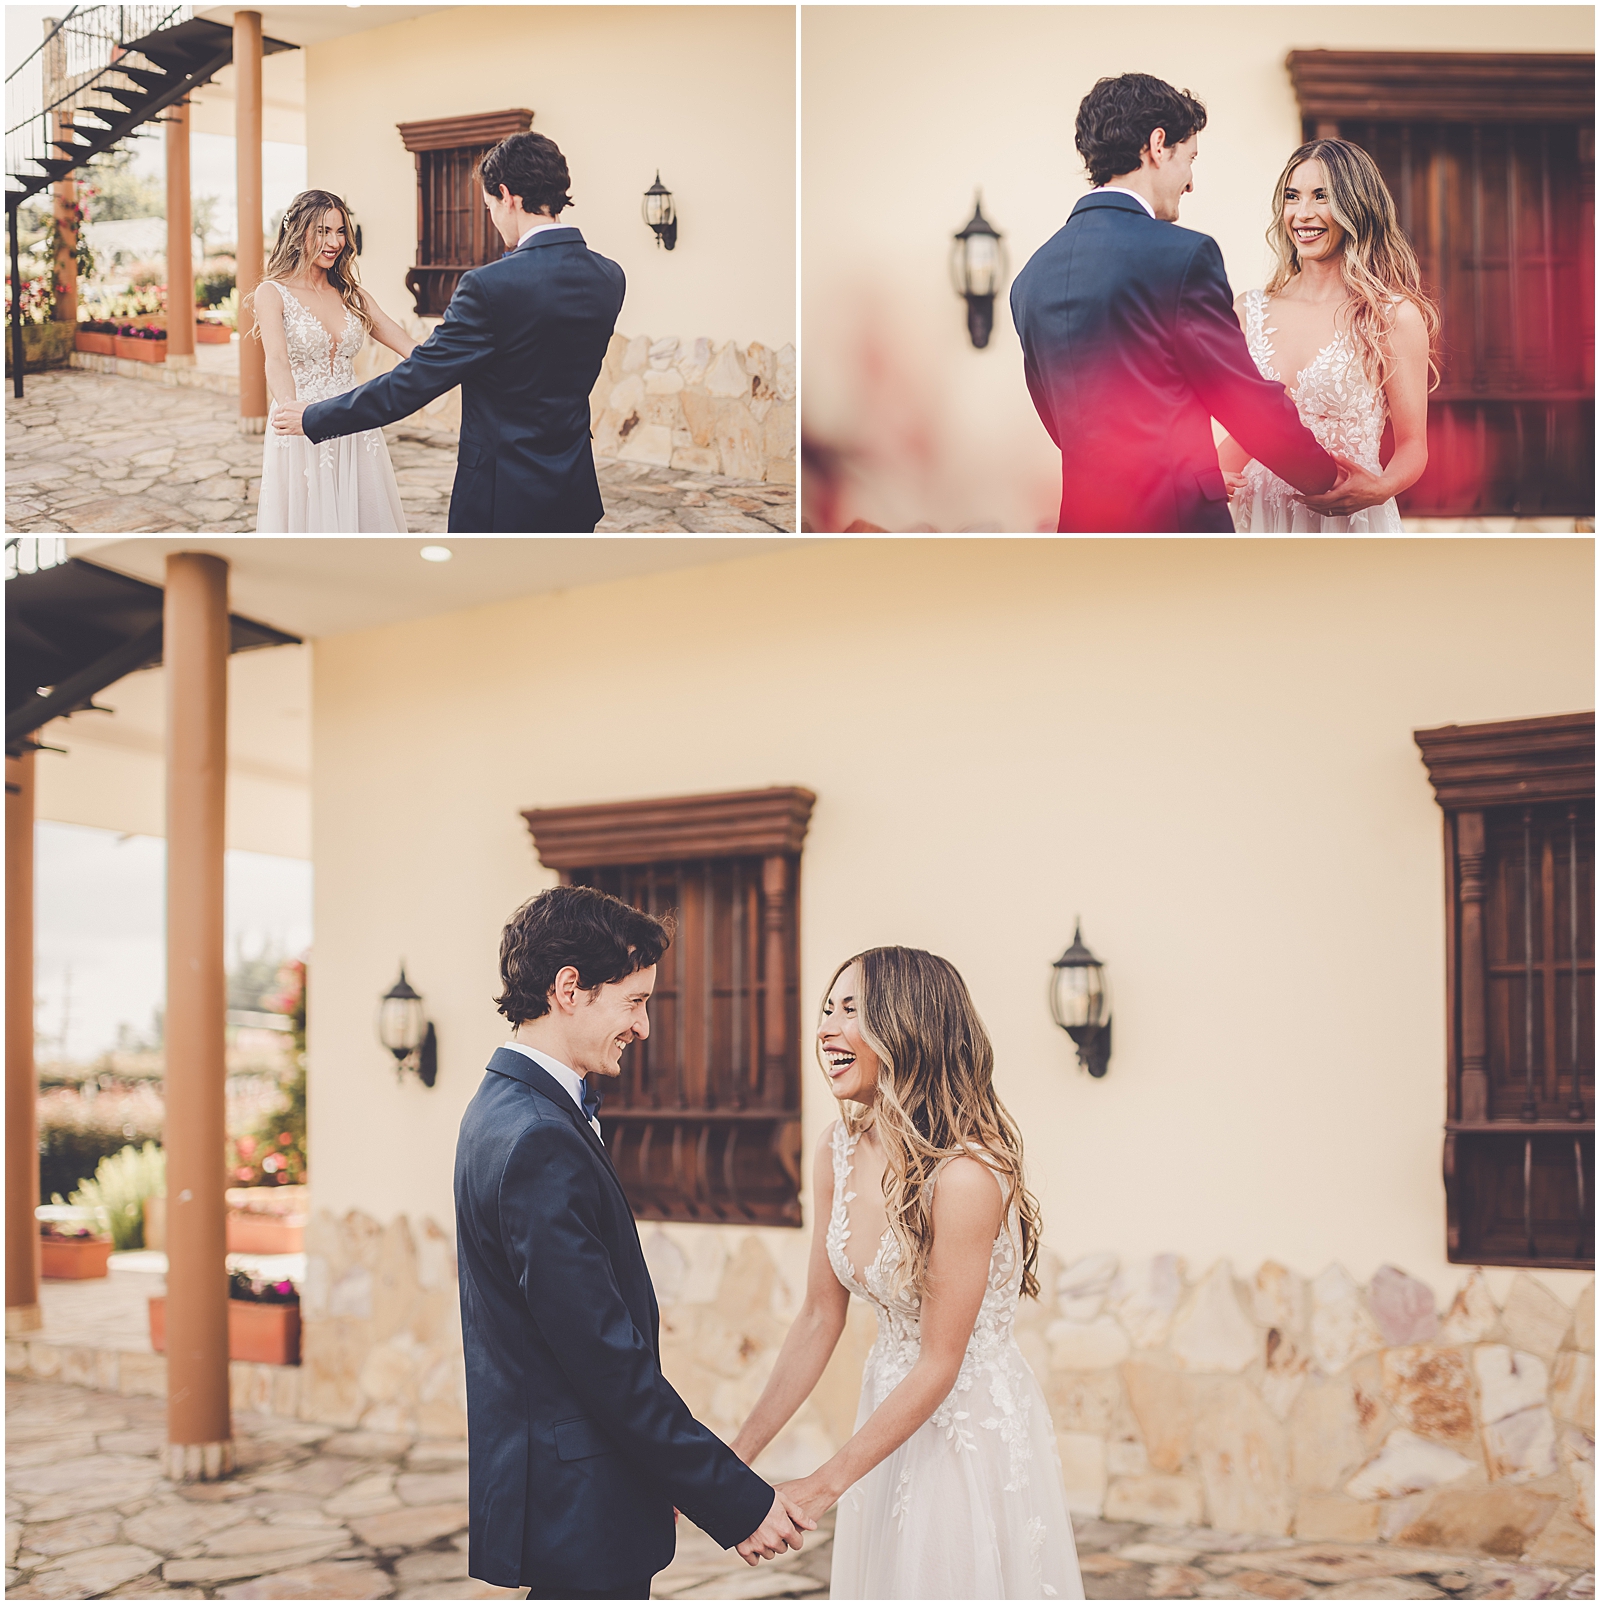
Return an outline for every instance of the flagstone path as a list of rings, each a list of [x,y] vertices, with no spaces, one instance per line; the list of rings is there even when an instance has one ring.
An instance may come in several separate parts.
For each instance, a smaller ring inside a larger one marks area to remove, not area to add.
[[[235,398],[198,388],[167,386],[71,368],[26,375],[23,400],[6,391],[6,533],[234,533],[254,531],[263,439],[238,433]],[[679,533],[791,532],[797,528],[795,488],[602,459],[597,466],[606,513],[598,532]],[[399,423],[384,430],[411,534],[444,533],[456,459],[456,436]]]
[[[12,1376],[6,1386],[7,1528],[6,1594],[9,1599],[494,1599],[520,1596],[467,1578],[465,1444],[458,1440],[429,1441],[235,1413],[238,1474],[221,1483],[174,1486],[159,1471],[166,1408],[158,1400]],[[1076,1534],[1089,1599],[1573,1599],[1594,1597],[1594,1573],[1370,1544],[1315,1543],[1079,1519]],[[752,1570],[684,1520],[673,1565],[654,1579],[657,1599],[826,1599],[833,1524],[827,1517],[799,1552]]]

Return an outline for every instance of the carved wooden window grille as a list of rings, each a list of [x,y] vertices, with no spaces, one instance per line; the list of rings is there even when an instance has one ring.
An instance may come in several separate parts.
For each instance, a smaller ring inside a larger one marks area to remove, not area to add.
[[[801,1165],[800,1093],[802,1030],[798,992],[799,856],[814,797],[798,787],[762,791],[526,812],[540,859],[570,883],[595,886],[655,915],[673,914],[677,932],[658,969],[649,1037],[627,1050],[620,1083],[607,1086],[600,1120],[608,1148],[636,1214],[642,1219],[800,1226]]]
[[[1592,1268],[1594,1259],[1594,723],[1592,713],[1415,732],[1445,817],[1449,1090],[1444,1159],[1449,1259],[1457,1263]]]
[[[405,275],[419,316],[443,316],[461,274],[498,258],[506,247],[488,217],[477,175],[477,164],[499,140],[530,128],[534,113],[526,109],[512,109],[501,112],[397,124],[406,149],[415,155],[418,182],[416,262]]]

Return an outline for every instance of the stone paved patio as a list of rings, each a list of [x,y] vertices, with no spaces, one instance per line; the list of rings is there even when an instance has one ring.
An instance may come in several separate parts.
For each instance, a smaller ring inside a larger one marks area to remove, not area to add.
[[[13,1376],[6,1388],[8,1598],[485,1599],[517,1597],[466,1577],[466,1445],[236,1414],[240,1472],[224,1483],[178,1487],[162,1478],[157,1457],[165,1437],[162,1401]],[[1077,1525],[1087,1595],[1099,1599],[1537,1599],[1594,1597],[1593,1573],[1381,1545],[1301,1542],[1087,1519]],[[665,1599],[826,1599],[833,1524],[827,1519],[800,1552],[752,1571],[684,1520],[676,1558],[655,1581],[654,1597]]]
[[[27,375],[22,402],[6,392],[6,533],[236,533],[253,531],[263,440],[239,434],[233,397],[194,387],[169,387],[93,371],[63,369]],[[791,532],[797,527],[795,489],[603,459],[598,470],[606,512],[600,532],[687,533]],[[456,437],[400,424],[384,430],[411,534],[444,533],[456,455]]]

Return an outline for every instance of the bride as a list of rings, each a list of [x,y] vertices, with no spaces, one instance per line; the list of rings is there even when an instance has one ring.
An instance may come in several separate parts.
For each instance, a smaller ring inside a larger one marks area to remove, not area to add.
[[[416,343],[358,286],[348,210],[339,196],[319,189],[299,194],[288,207],[262,281],[253,296],[257,334],[264,346],[267,380],[275,403],[322,400],[355,388],[354,361],[368,334],[405,359]],[[407,533],[407,525],[385,440],[378,429],[316,444],[302,436],[274,433],[269,412],[256,525],[258,533]]]
[[[815,1161],[816,1223],[805,1298],[761,1397],[730,1446],[748,1463],[777,1435],[816,1385],[843,1331],[851,1293],[871,1301],[878,1315],[878,1339],[866,1362],[855,1435],[819,1470],[780,1489],[811,1518],[839,1502],[830,1591],[832,1599],[1084,1597],[1052,1422],[1043,1395],[1012,1334],[1019,1295],[1038,1296],[1039,1207],[1023,1185],[1021,1140],[992,1086],[993,1050],[961,977],[947,961],[916,949],[875,947],[846,962],[830,984],[819,1028],[819,1053],[844,1116],[823,1137]]]
[[[1277,183],[1275,217],[1266,235],[1279,260],[1265,291],[1246,291],[1234,306],[1261,375],[1284,384],[1304,423],[1327,451],[1358,467],[1322,497],[1303,495],[1254,460],[1229,436],[1219,448],[1219,462],[1232,497],[1232,511],[1238,532],[1400,534],[1402,526],[1395,498],[1419,479],[1427,465],[1427,394],[1439,379],[1430,352],[1439,330],[1438,314],[1421,287],[1417,257],[1400,229],[1392,198],[1372,157],[1351,142],[1324,138],[1295,149]],[[1394,451],[1386,466],[1379,459],[1385,420],[1393,423]]]

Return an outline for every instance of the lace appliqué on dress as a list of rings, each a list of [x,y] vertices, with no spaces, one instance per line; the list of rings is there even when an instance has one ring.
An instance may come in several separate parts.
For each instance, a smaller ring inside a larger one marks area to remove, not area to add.
[[[365,342],[365,331],[354,311],[347,309],[338,341],[331,339],[323,322],[282,283],[271,281],[280,293],[286,342],[298,402],[307,403],[330,399],[357,387],[354,362]],[[334,441],[331,437],[318,445],[317,468],[332,470],[334,463]],[[376,454],[382,444],[381,430],[367,430],[357,434],[369,456]],[[268,430],[268,442],[287,448],[293,437],[277,435]],[[308,462],[305,472],[309,480],[313,469]]]
[[[1350,459],[1374,474],[1381,472],[1380,445],[1388,414],[1385,393],[1371,384],[1362,367],[1358,349],[1347,329],[1338,332],[1291,381],[1277,371],[1272,336],[1278,331],[1266,321],[1270,299],[1262,290],[1251,290],[1244,295],[1245,331],[1249,353],[1262,376],[1284,385],[1305,426],[1327,452]],[[1239,532],[1399,533],[1401,526],[1393,500],[1345,517],[1323,519],[1296,500],[1296,490],[1254,459],[1244,469],[1245,486],[1234,497],[1235,522]]]

